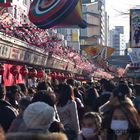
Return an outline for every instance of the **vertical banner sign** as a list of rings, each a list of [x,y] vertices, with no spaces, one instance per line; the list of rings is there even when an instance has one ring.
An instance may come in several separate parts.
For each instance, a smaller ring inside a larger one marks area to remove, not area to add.
[[[130,12],[130,47],[133,48],[140,48],[140,9],[131,9]]]

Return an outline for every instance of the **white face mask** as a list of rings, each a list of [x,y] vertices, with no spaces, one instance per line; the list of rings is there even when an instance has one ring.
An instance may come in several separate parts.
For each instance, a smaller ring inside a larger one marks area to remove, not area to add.
[[[111,128],[115,133],[117,135],[121,135],[127,133],[128,128],[128,124],[129,124],[127,120],[112,120],[111,124]]]
[[[90,138],[94,136],[95,136],[95,134],[93,128],[82,128],[82,133],[85,138]]]

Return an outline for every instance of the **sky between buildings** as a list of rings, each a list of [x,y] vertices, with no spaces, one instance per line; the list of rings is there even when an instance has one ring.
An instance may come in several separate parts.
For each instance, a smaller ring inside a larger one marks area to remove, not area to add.
[[[106,0],[106,9],[110,18],[110,28],[111,30],[114,26],[118,26],[120,25],[124,26],[125,32],[125,37],[127,42],[129,39],[129,30],[130,32],[129,28],[130,30],[129,14],[122,14],[125,13],[129,13],[129,9],[130,9],[136,6],[137,5],[139,5],[140,7],[140,0]]]

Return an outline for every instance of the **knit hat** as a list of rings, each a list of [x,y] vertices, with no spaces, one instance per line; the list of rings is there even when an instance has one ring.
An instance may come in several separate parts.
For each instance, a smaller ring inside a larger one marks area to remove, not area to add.
[[[55,117],[55,113],[54,108],[43,102],[36,102],[31,104],[26,108],[25,112],[24,110],[23,119],[27,127],[27,128],[31,129],[34,128],[32,129],[41,128],[46,128],[46,130],[53,121]]]

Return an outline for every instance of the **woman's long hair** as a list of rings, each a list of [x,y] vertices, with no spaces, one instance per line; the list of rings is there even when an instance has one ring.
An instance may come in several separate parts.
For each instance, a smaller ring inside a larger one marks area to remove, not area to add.
[[[115,95],[118,99],[119,103],[118,107],[119,105],[119,107],[125,115],[129,121],[132,126],[133,124],[133,127],[135,127],[139,129],[140,129],[140,119],[137,111],[133,104],[130,102],[132,101],[127,99],[127,95],[129,94],[129,87],[127,85],[123,84],[121,85],[116,89],[113,91],[113,95],[115,98]]]
[[[123,103],[119,106],[120,108],[127,118],[133,130],[140,130],[140,118],[138,113],[135,107],[130,104],[131,103]]]
[[[121,85],[119,85],[113,92],[113,98],[116,98],[117,99],[116,102],[115,101],[112,107],[112,109],[111,116],[112,116],[114,111],[117,109],[119,109],[123,112],[127,119],[129,123],[129,128],[128,130],[129,136],[131,139],[132,140],[139,140],[140,123],[140,120],[139,115],[136,109],[133,104],[129,98],[127,98],[128,92],[129,94],[129,89],[127,85],[123,84]],[[114,140],[111,138],[116,135],[111,133],[109,134],[108,132],[108,136],[110,136],[106,139],[110,140]],[[109,126],[111,123],[112,117],[108,118],[110,119],[109,124],[110,122]]]
[[[73,89],[70,85],[64,84],[63,84],[60,91],[60,97],[58,102],[58,106],[62,106],[62,107],[66,105],[69,100],[74,100],[74,93]]]
[[[140,130],[140,119],[137,111],[134,106],[133,107],[130,103],[126,102],[128,103],[123,103],[118,106],[115,108],[113,112],[115,111],[115,109],[119,109],[123,112],[127,119],[129,123],[128,134],[129,134],[129,138],[132,140],[140,140],[139,132]],[[112,133],[108,138],[108,140],[115,140],[111,138],[114,137],[112,138],[116,138],[114,139],[116,140],[117,139],[116,135]]]

